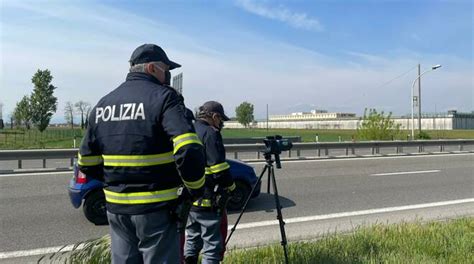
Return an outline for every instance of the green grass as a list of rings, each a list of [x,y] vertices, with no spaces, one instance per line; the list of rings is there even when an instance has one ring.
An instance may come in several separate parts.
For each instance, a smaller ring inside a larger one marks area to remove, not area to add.
[[[269,129],[268,131],[265,129],[224,129],[222,133],[224,138],[260,137],[264,137],[270,135],[295,136],[301,136],[303,142],[314,142],[317,134],[319,137],[319,142],[334,142],[339,141],[339,136],[342,141],[351,141],[353,136],[356,141],[357,139],[357,130],[326,130],[304,129]],[[431,131],[427,129],[425,132],[429,134],[432,139],[474,139],[474,130],[444,130],[440,131],[436,130]],[[406,139],[406,136],[411,132],[403,130],[402,135],[399,139]]]
[[[428,263],[474,263],[474,218],[464,218],[447,222],[433,222],[426,224],[420,222],[414,223],[404,223],[396,225],[385,225],[379,224],[366,228],[361,228],[348,235],[337,235],[327,236],[315,242],[307,242],[293,243],[289,245],[289,258],[291,263]],[[266,247],[246,250],[236,250],[227,256],[224,263],[284,263],[283,250],[279,244]]]
[[[28,130],[24,129],[8,129],[0,130],[0,149],[24,149],[47,148],[72,148],[74,136],[76,136],[76,146],[80,144],[83,132],[78,128],[73,130],[70,128],[48,128],[42,133],[35,129]]]
[[[474,217],[452,220],[445,222],[432,222],[426,223],[418,222],[387,225],[379,224],[368,227],[358,228],[350,234],[328,234],[314,241],[290,243],[288,247],[290,263],[333,263],[337,264],[362,263],[474,263]],[[110,263],[110,240],[109,235],[96,240],[88,241],[83,248],[72,253],[57,253],[52,259],[61,259],[68,263]],[[256,263],[284,263],[283,251],[280,245],[274,245],[250,249],[238,249],[227,251],[224,263],[241,264]]]
[[[42,133],[35,129],[27,130],[14,129],[12,130],[8,129],[0,130],[0,149],[23,149],[46,148],[72,148],[74,135],[76,136],[76,148],[82,139],[83,132],[78,128],[73,131],[69,128],[48,128]],[[300,136],[303,142],[315,142],[317,134],[320,142],[352,141],[353,136],[356,141],[357,130],[325,130],[303,129],[271,129],[267,131],[266,129],[224,129],[222,133],[224,138],[235,138],[264,137],[270,135],[295,136]],[[474,130],[445,130],[443,131],[425,131],[433,139],[474,139]],[[408,135],[410,131],[402,131],[402,135],[399,139],[406,139],[406,135]]]

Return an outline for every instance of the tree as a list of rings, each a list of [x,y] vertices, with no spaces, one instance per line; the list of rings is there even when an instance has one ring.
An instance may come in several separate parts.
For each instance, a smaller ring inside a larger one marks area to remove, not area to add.
[[[246,102],[242,102],[237,108],[236,106],[236,115],[237,121],[246,127],[254,120],[253,112],[254,110],[254,106],[250,103]]]
[[[43,132],[48,126],[52,116],[57,110],[57,98],[53,94],[56,87],[51,84],[53,78],[49,70],[38,70],[32,78],[32,82],[34,85],[34,89],[31,98],[32,119],[33,125],[34,123],[41,133]]]
[[[89,116],[92,108],[89,104],[86,108],[85,121],[85,128],[89,127],[88,126]]]
[[[30,129],[31,125],[32,115],[32,111],[31,106],[30,99],[28,96],[24,96],[16,105],[16,106],[14,110],[14,117],[18,125],[24,124],[27,129]]]
[[[90,109],[90,104],[81,100],[82,101],[77,102],[75,105],[77,112],[80,113],[81,119],[81,129],[84,129],[85,127],[85,121],[87,121],[87,117],[89,113]]]
[[[357,130],[357,134],[359,139],[372,140],[389,140],[398,137],[400,134],[400,124],[396,124],[391,118],[392,113],[391,112],[386,116],[383,111],[378,113],[376,109],[369,109],[365,108],[363,120],[361,124]]]
[[[71,124],[71,128],[74,129],[74,117],[75,113],[74,108],[74,104],[69,101],[65,104],[65,105],[64,111],[66,122]]]

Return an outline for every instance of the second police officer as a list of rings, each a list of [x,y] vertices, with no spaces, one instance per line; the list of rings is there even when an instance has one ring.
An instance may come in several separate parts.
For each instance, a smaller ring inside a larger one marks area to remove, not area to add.
[[[180,247],[176,221],[172,218],[170,205],[178,199],[177,188],[184,183],[193,197],[198,198],[202,196],[205,181],[204,172],[205,160],[202,143],[196,135],[191,121],[185,117],[184,108],[175,90],[170,87],[170,70],[181,66],[169,59],[164,51],[158,46],[151,44],[144,44],[134,51],[130,60],[130,71],[124,83],[101,99],[91,112],[88,127],[80,148],[78,162],[80,170],[89,176],[104,181],[105,185],[104,192],[111,237],[112,263],[180,263]]]
[[[236,186],[230,173],[230,167],[226,160],[224,147],[220,131],[223,126],[223,122],[229,120],[225,113],[221,104],[214,101],[205,102],[200,108],[194,125],[198,136],[202,142],[205,150],[206,160],[206,166],[205,170],[206,178],[205,189],[203,198],[194,202],[188,217],[188,223],[186,227],[186,240],[184,248],[185,263],[197,263],[199,254],[202,249],[202,255],[203,263],[218,263],[222,260],[225,249],[225,241],[227,233],[227,218],[225,207],[230,192],[234,190]]]

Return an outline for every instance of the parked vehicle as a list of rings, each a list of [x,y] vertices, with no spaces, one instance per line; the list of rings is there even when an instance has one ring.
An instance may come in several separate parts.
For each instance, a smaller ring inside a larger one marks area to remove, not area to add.
[[[69,183],[68,190],[69,195],[72,205],[76,208],[83,207],[83,211],[87,219],[91,222],[97,225],[107,224],[105,201],[105,197],[103,191],[103,183],[86,175],[79,171],[77,164],[77,162],[74,162],[73,176]],[[240,161],[234,160],[227,160],[230,166],[230,172],[235,182],[236,186],[233,197],[228,204],[228,210],[239,210],[244,204],[253,186],[257,183],[258,180],[254,168]],[[253,199],[260,194],[260,182],[252,196]]]

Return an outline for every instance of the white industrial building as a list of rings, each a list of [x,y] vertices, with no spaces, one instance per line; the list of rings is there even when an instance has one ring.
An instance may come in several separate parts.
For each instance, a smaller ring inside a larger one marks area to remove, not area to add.
[[[255,121],[249,127],[256,128],[280,128],[303,129],[349,129],[353,130],[358,128],[362,122],[362,117],[358,117],[354,114],[348,113],[322,113],[313,112],[309,113],[295,113],[288,115],[280,115],[270,116],[268,121]],[[474,129],[474,113],[458,113],[455,111],[451,111],[446,114],[424,115],[421,119],[421,128],[424,130],[444,130],[467,129]],[[401,129],[411,130],[412,121],[411,117],[393,117],[392,120],[401,125]],[[243,126],[235,121],[229,121],[225,123],[225,128],[243,128]],[[414,128],[418,130],[418,117],[414,118]]]

